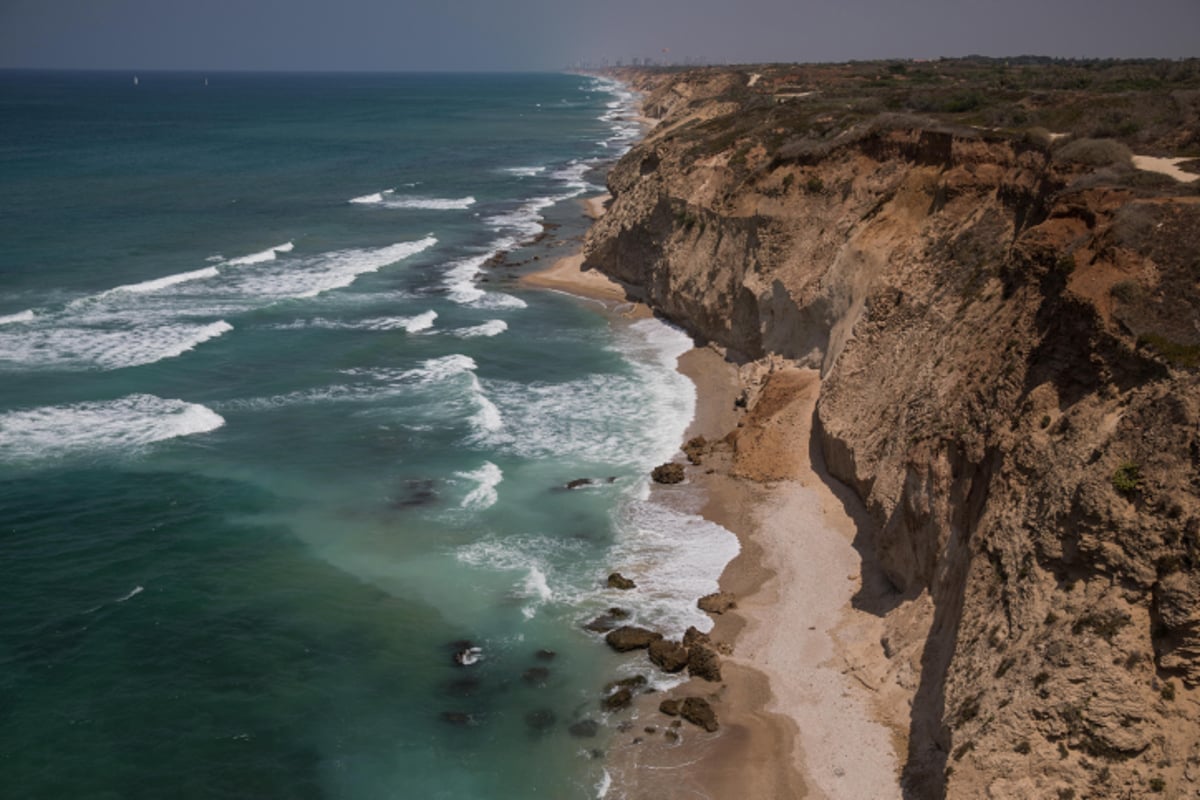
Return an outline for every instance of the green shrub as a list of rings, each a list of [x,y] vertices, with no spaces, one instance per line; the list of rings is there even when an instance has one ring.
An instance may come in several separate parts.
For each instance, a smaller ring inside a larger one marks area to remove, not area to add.
[[[1165,780],[1161,777],[1154,777],[1149,782],[1150,790],[1156,793],[1160,793],[1164,791],[1166,785]]]
[[[1163,699],[1167,701],[1173,701],[1176,696],[1176,690],[1174,684],[1169,681],[1165,681],[1160,689],[1160,693]]]
[[[811,193],[820,193],[824,188],[824,184],[822,178],[815,176],[811,176],[806,183],[807,190]]]
[[[1023,755],[1028,755],[1031,751],[1031,743],[1026,739],[1018,743],[1014,748],[1014,752]]]
[[[1141,481],[1140,470],[1137,464],[1130,462],[1123,462],[1114,472],[1111,479],[1113,488],[1120,493],[1128,495],[1135,493],[1138,489]]]

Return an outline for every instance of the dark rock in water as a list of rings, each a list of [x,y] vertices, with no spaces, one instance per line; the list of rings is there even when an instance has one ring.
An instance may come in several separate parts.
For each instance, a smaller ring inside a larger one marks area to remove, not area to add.
[[[697,644],[701,644],[707,646],[711,646],[711,641],[708,635],[701,632],[693,626],[689,626],[684,635],[682,642],[685,647],[691,647]]]
[[[649,660],[664,671],[670,673],[680,672],[688,664],[689,658],[688,649],[678,642],[661,640],[650,643],[648,650]]]
[[[680,712],[682,701],[675,699],[666,699],[661,702],[659,706],[659,711],[669,716],[678,716]]]
[[[550,675],[550,669],[543,667],[532,667],[524,672],[522,677],[525,682],[533,685],[544,686]]]
[[[630,705],[632,701],[633,693],[629,688],[621,688],[602,699],[601,704],[603,709],[610,711],[622,709]]]
[[[657,732],[657,726],[647,726],[644,728],[644,732],[649,734],[653,734]]]
[[[702,464],[703,457],[708,451],[709,445],[704,436],[697,436],[688,441],[682,449],[691,464],[698,465]]]
[[[590,719],[584,719],[569,726],[568,731],[572,736],[579,738],[594,738],[599,732],[600,726],[597,721]]]
[[[623,626],[609,632],[604,639],[611,648],[619,652],[625,652],[636,649],[647,648],[651,642],[660,640],[664,637],[659,633],[635,626]]]
[[[607,581],[608,587],[623,590],[629,590],[637,587],[634,581],[625,577],[620,572],[613,572],[608,576]]]
[[[733,593],[727,592],[717,592],[700,598],[696,603],[700,609],[709,613],[720,615],[731,609],[736,608],[736,597]]]
[[[456,711],[443,711],[440,716],[442,721],[452,725],[463,727],[477,724],[474,718],[469,713]]]
[[[604,692],[609,693],[621,688],[627,688],[631,690],[637,689],[645,686],[648,682],[647,678],[643,675],[636,675],[630,677],[612,681],[605,685]]]
[[[718,682],[722,680],[720,668],[720,660],[716,652],[702,645],[697,645],[689,649],[688,668],[689,675],[713,682]]]
[[[665,737],[669,740],[673,742],[677,742],[680,738],[680,734],[674,729],[667,729],[665,732]]]
[[[632,722],[628,721],[624,721],[619,723],[617,727],[617,731],[622,733],[631,731],[634,726]]]
[[[590,485],[594,482],[588,478],[581,478],[569,481],[565,486],[565,489],[572,490]]]
[[[467,646],[460,650],[454,653],[453,658],[454,663],[459,666],[471,666],[479,662],[482,658],[482,648],[470,644],[470,642],[464,642]]]
[[[626,610],[618,608],[610,608],[606,613],[584,625],[584,629],[599,633],[605,633],[612,630],[618,626],[619,622],[629,618],[630,612]]]
[[[657,483],[664,484],[676,484],[684,481],[684,469],[682,465],[674,462],[667,462],[653,469],[651,475],[652,479]]]
[[[465,678],[454,680],[449,682],[445,685],[446,693],[454,697],[469,697],[478,693],[481,688],[482,684],[479,679],[472,677],[465,677]]]
[[[557,655],[555,651],[547,649],[540,649],[534,653],[535,658],[542,661],[551,661],[555,659]]]
[[[553,711],[548,709],[539,709],[528,713],[525,717],[525,721],[528,727],[535,732],[542,733],[547,731],[554,727],[557,718]]]
[[[610,476],[606,478],[606,483],[611,484],[615,483],[618,480],[617,476]]]
[[[710,732],[716,731],[719,727],[717,718],[708,701],[698,697],[689,697],[683,701],[681,708],[681,716],[688,721]]]
[[[438,497],[433,480],[410,480],[405,483],[405,493],[402,498],[391,503],[390,507],[397,509],[420,507],[431,505],[437,502]]]

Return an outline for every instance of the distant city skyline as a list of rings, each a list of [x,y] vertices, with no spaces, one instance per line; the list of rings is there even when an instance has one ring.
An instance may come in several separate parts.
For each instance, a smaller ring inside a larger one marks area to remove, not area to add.
[[[635,58],[678,63],[735,63],[953,57],[974,54],[993,56],[1036,55],[1105,58],[1200,56],[1200,2],[1193,0],[1009,0],[1003,4],[978,0],[842,0],[838,3],[773,0],[610,0],[604,3],[563,0],[447,0],[436,5],[380,0],[209,0],[203,3],[172,0],[0,0],[0,68],[247,70],[550,70],[577,63],[630,62]]]

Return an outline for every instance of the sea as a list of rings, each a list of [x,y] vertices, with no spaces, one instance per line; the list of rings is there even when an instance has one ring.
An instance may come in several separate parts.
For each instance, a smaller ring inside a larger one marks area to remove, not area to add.
[[[676,454],[695,406],[695,387],[674,368],[691,340],[658,319],[632,321],[591,301],[520,286],[515,277],[570,253],[587,227],[580,199],[602,191],[605,169],[639,137],[632,92],[610,79],[567,74],[233,74],[0,72],[0,793],[9,798],[593,798],[616,795],[604,759],[620,718],[600,709],[604,683],[646,670],[644,657],[618,656],[582,625],[613,606],[671,636],[712,623],[694,607],[738,549],[732,534],[650,491],[648,470]],[[633,591],[606,587],[612,569],[635,580]]]

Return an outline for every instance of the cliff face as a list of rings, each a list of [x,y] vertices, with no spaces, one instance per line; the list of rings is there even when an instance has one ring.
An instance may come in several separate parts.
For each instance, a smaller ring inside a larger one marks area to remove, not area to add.
[[[707,71],[674,75],[632,74],[661,123],[610,172],[611,208],[587,237],[586,263],[623,281],[660,313],[742,361],[781,358],[822,371],[815,435],[830,471],[859,494],[875,525],[861,536],[895,590],[893,603],[877,611],[896,623],[883,648],[891,659],[916,666],[904,783],[915,797],[1137,796],[1156,791],[1187,797],[1200,790],[1200,283],[1200,193],[1172,180],[1147,178],[1122,163],[1097,166],[1095,157],[1024,133],[994,133],[905,117],[844,118],[805,99],[749,93],[744,73]],[[918,626],[904,610],[919,600],[934,612]]]

